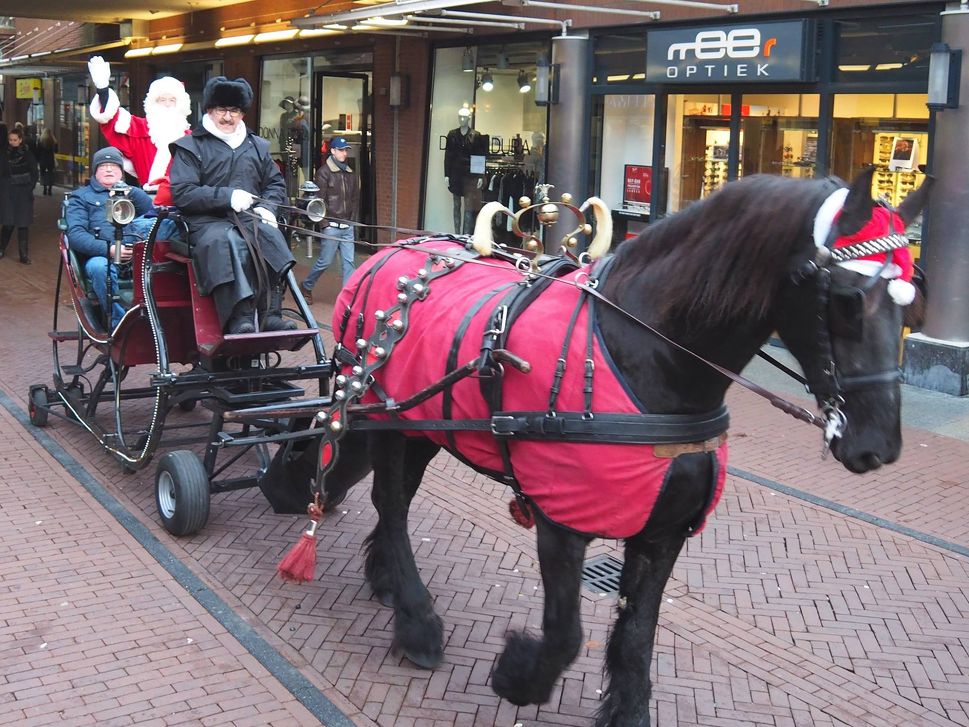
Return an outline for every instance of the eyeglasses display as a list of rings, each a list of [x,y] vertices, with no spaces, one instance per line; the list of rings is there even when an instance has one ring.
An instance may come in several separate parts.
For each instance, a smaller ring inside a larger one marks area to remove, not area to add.
[[[925,148],[925,135],[921,133],[913,133],[899,134],[895,132],[876,133],[874,142],[873,161],[877,167],[873,179],[872,188],[873,196],[884,199],[893,206],[897,206],[906,196],[921,185],[926,176],[919,170],[919,150]]]

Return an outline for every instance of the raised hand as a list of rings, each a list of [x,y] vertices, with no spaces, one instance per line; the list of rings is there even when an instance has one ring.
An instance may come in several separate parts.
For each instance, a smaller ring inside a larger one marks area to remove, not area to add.
[[[97,89],[109,88],[110,83],[110,64],[100,56],[93,56],[88,62],[89,73]]]

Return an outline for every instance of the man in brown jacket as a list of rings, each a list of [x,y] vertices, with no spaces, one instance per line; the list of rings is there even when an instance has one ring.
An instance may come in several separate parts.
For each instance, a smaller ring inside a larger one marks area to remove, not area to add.
[[[358,219],[360,186],[358,177],[348,163],[349,143],[344,137],[337,136],[330,141],[330,155],[324,164],[317,171],[315,180],[320,189],[319,196],[325,201],[328,226],[323,229],[324,237],[318,257],[302,285],[303,294],[308,303],[312,304],[312,290],[321,274],[328,268],[338,248],[342,261],[342,279],[344,285],[354,270],[354,227],[349,223]]]

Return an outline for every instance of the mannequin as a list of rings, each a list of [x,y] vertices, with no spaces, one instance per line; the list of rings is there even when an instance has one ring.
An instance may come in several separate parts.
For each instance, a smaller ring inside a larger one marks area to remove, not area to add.
[[[531,147],[525,161],[525,171],[532,173],[535,177],[538,183],[544,183],[545,167],[545,135],[541,132],[532,132],[531,139]]]
[[[471,234],[474,226],[474,217],[481,206],[481,188],[483,184],[483,176],[479,174],[471,174],[470,167],[472,154],[487,154],[487,137],[470,127],[471,110],[463,107],[458,112],[458,126],[447,133],[445,146],[444,165],[445,182],[452,195],[454,229],[456,234]]]
[[[287,149],[288,134],[291,120],[296,116],[295,99],[291,96],[287,96],[280,101],[279,106],[284,111],[280,114],[279,121],[279,133],[278,140],[280,152],[286,153]]]

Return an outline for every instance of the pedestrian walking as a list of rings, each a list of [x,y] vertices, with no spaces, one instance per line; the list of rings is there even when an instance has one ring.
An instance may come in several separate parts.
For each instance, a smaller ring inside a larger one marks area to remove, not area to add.
[[[23,130],[15,128],[7,134],[7,143],[0,166],[0,234],[0,257],[4,257],[8,245],[16,227],[18,238],[20,263],[28,265],[32,263],[28,253],[29,227],[33,221],[33,190],[39,178],[38,166],[35,157],[26,146]]]
[[[337,221],[330,221],[324,231],[319,255],[301,287],[307,303],[313,304],[312,290],[320,276],[329,266],[339,248],[342,262],[342,278],[344,286],[355,269],[354,258],[355,245],[354,228],[349,222],[358,220],[360,188],[359,178],[350,165],[348,159],[350,144],[345,138],[338,136],[330,141],[330,158],[317,170],[316,183],[320,189],[319,197],[326,203],[327,217]]]
[[[58,149],[58,145],[51,132],[50,129],[45,129],[42,134],[38,143],[37,150],[37,158],[44,195],[52,196],[52,188],[56,163],[56,154]]]

